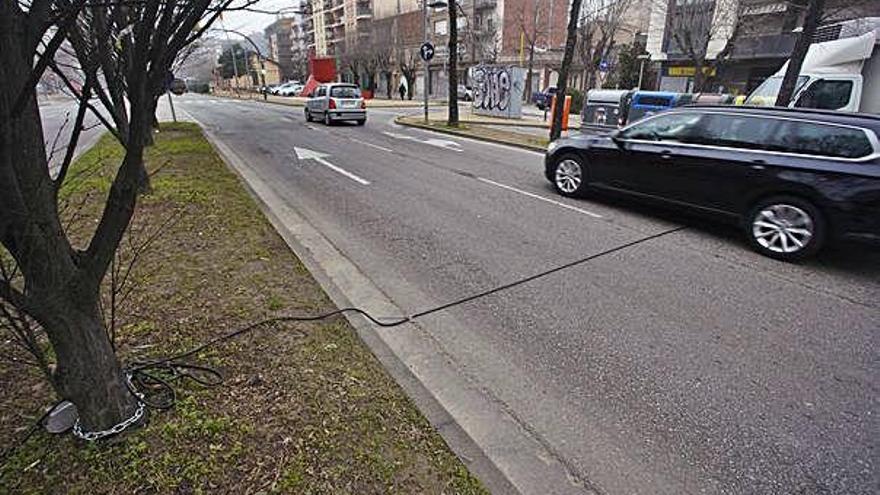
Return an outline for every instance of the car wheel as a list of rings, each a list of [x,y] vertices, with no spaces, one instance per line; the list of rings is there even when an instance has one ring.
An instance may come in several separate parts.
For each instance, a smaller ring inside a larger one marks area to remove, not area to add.
[[[324,115],[323,123],[327,126],[329,126],[332,124],[332,120],[330,116],[329,112],[325,112]]]
[[[793,261],[808,257],[819,251],[824,244],[826,228],[824,218],[819,210],[809,202],[796,197],[780,196],[759,201],[751,210],[748,216],[746,232],[754,249],[765,256],[785,261]]]
[[[312,122],[313,120],[310,112],[307,107],[304,111],[305,117],[306,122]]]
[[[356,121],[358,126],[362,126],[365,125],[366,121],[366,119],[364,119]]]
[[[566,154],[561,156],[557,159],[553,175],[553,183],[555,188],[561,195],[569,197],[575,197],[582,196],[585,192],[587,187],[586,182],[586,169],[579,157],[573,154]]]

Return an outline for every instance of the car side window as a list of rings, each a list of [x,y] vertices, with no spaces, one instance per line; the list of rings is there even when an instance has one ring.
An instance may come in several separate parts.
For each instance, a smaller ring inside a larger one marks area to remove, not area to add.
[[[326,87],[324,86],[320,86],[317,90],[316,96],[318,97],[322,97],[325,96],[326,92]]]
[[[861,158],[874,153],[874,149],[865,131],[861,129],[820,123],[793,121],[782,121],[774,139],[774,149],[779,151],[810,155],[840,158]]]
[[[658,116],[635,124],[621,132],[620,137],[624,139],[658,141],[692,142],[699,140],[700,130],[700,121],[704,116],[699,113],[672,113]]]
[[[743,149],[768,150],[772,148],[772,138],[779,121],[775,119],[725,114],[712,114],[707,116],[701,122],[701,132],[693,138],[692,144],[699,144]]]
[[[796,107],[833,110],[837,110],[845,107],[849,104],[852,92],[853,82],[849,81],[819,80],[804,90],[795,105]]]

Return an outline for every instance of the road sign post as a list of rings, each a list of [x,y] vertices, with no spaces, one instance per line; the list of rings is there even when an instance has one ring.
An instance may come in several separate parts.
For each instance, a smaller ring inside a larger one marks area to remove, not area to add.
[[[427,39],[427,27],[425,29],[426,38],[419,50],[420,56],[424,63],[423,86],[423,98],[424,116],[425,124],[429,122],[428,100],[429,68],[429,63],[435,53],[435,48]],[[425,20],[427,26],[427,17],[426,15]]]

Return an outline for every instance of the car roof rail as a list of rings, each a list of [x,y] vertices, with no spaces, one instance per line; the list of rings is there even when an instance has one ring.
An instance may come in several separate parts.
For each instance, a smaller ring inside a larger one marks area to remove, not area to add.
[[[880,116],[872,114],[849,112],[843,112],[831,110],[766,106],[742,105],[695,103],[676,107],[676,109],[691,108],[689,109],[701,108],[717,110],[728,110],[734,112],[745,112],[785,114],[796,114],[832,117],[842,119],[863,119],[876,122],[880,122]]]

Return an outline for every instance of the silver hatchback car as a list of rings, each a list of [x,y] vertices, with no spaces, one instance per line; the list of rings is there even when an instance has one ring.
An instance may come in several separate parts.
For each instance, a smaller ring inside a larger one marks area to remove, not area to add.
[[[352,84],[340,83],[330,83],[319,86],[309,97],[304,110],[306,121],[321,120],[327,125],[331,125],[335,121],[354,121],[359,125],[364,125],[367,117],[365,102],[358,87]]]

